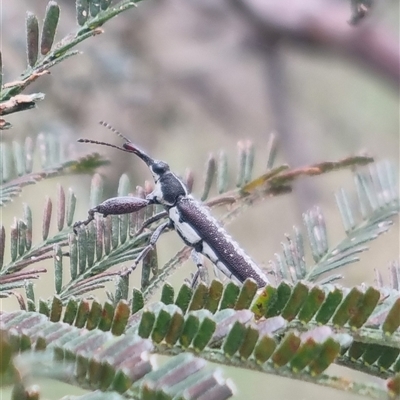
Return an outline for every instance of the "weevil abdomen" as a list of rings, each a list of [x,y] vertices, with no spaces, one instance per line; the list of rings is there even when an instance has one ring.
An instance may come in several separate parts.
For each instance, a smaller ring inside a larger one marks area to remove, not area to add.
[[[209,213],[207,209],[190,196],[186,196],[178,200],[175,206],[169,209],[169,216],[176,230],[185,243],[204,255],[212,261],[223,273],[237,282],[242,283],[248,278],[253,278],[261,288],[270,282],[263,272],[228,234],[216,219]]]

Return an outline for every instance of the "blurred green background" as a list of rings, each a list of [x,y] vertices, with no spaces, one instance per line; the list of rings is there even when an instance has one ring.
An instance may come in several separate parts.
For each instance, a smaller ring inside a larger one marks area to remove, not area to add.
[[[279,142],[279,161],[295,167],[327,160],[336,160],[364,150],[378,159],[388,158],[399,164],[399,87],[398,83],[399,35],[399,3],[391,0],[373,8],[372,15],[355,27],[350,25],[350,1],[290,1],[277,5],[273,1],[147,0],[104,25],[105,33],[79,45],[82,54],[65,61],[28,88],[28,93],[43,92],[47,96],[37,109],[8,116],[14,128],[3,133],[2,140],[19,140],[45,131],[67,136],[72,143],[79,137],[116,142],[116,138],[97,123],[105,119],[154,157],[167,161],[175,171],[182,174],[190,166],[196,178],[194,193],[201,191],[203,166],[210,152],[217,154],[222,148],[228,153],[233,172],[235,168],[237,140],[250,139],[256,146],[256,172],[261,175],[266,166],[265,154],[269,133],[276,132]],[[344,234],[333,194],[340,188],[353,189],[351,172],[343,171],[299,182],[293,194],[275,198],[250,210],[229,227],[229,231],[255,260],[265,268],[294,224],[301,225],[301,214],[315,204],[320,204],[326,217],[331,245],[335,244]],[[25,68],[25,16],[28,9],[42,19],[47,2],[43,0],[2,1],[0,39],[3,58],[3,82],[14,81]],[[318,399],[322,390],[311,385],[260,374],[247,374],[230,367],[225,373],[237,382],[239,399]],[[56,182],[74,189],[78,197],[76,220],[85,217],[88,206],[90,176],[56,178],[40,184],[40,190],[33,186],[24,188],[22,199],[18,198],[0,214],[2,224],[9,228],[14,218],[22,216],[22,201],[28,202],[34,210],[42,210],[46,194],[55,199]],[[387,263],[399,257],[399,233],[397,222],[391,232],[379,238],[361,258],[361,262],[342,269],[344,285],[373,284],[375,268],[381,270],[387,281]],[[134,187],[152,177],[139,160],[115,150],[95,147],[112,159],[112,164],[100,171],[105,177],[107,188],[105,198],[115,195],[119,177],[124,172],[129,173]],[[61,14],[58,39],[75,30],[75,1],[60,0]],[[180,239],[171,233],[159,241],[160,265],[181,247]],[[53,293],[53,276],[49,272],[47,284],[40,280],[37,288],[44,299]],[[189,261],[172,279],[178,284],[196,267]],[[1,302],[2,309],[16,309],[15,299]],[[326,389],[325,398],[338,398],[338,392]],[[58,398],[61,392],[57,389],[49,398]],[[34,221],[39,236],[41,220]],[[133,277],[133,284],[138,285],[138,277]],[[269,388],[261,394],[259,387]]]

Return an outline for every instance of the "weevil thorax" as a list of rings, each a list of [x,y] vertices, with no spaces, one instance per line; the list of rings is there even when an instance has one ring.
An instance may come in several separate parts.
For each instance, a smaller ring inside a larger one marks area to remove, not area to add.
[[[187,189],[185,185],[174,173],[170,171],[169,165],[163,161],[155,160],[149,166],[155,182],[155,188],[146,198],[167,208],[174,207],[179,199],[188,195]]]

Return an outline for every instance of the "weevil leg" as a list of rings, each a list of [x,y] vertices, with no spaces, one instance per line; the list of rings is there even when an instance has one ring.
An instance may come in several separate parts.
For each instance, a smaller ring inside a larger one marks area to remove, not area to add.
[[[143,223],[135,233],[137,235],[138,235],[143,232],[145,228],[149,226],[153,223],[156,222],[161,219],[168,216],[168,214],[166,211],[162,211],[145,220]]]
[[[170,228],[170,221],[164,223],[157,227],[157,228],[153,233],[150,239],[149,243],[139,254],[136,258],[131,266],[124,270],[119,274],[122,276],[126,276],[128,275],[135,270],[137,266],[154,246],[163,232],[168,228]]]
[[[129,196],[122,196],[108,199],[88,211],[88,218],[85,220],[76,222],[73,226],[73,230],[76,235],[77,233],[77,228],[82,225],[88,225],[94,218],[95,213],[102,214],[104,218],[109,215],[121,215],[136,212],[146,207],[151,204],[151,200]]]
[[[204,265],[203,261],[203,257],[202,254],[193,249],[191,253],[191,257],[192,259],[195,263],[197,267],[197,270],[193,276],[191,283],[191,288],[195,288],[199,282],[198,281],[204,282],[208,284],[209,282],[207,270]]]
[[[85,220],[78,221],[73,224],[73,231],[77,236],[78,231],[78,227],[79,227],[82,225],[88,225],[92,220],[93,222],[95,214],[97,211],[97,207],[96,207],[94,208],[93,208],[88,211],[88,218]]]

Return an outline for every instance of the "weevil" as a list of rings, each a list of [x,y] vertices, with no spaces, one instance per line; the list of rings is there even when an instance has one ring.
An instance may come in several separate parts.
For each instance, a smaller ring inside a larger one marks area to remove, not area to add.
[[[109,143],[86,139],[79,139],[78,142],[89,143],[109,146],[130,153],[134,154],[144,161],[151,171],[155,184],[154,190],[147,195],[145,199],[133,197],[117,197],[109,199],[88,211],[88,216],[86,220],[76,222],[73,227],[75,234],[79,226],[86,225],[94,219],[95,213],[99,213],[104,216],[111,215],[118,215],[136,212],[152,204],[161,205],[165,210],[169,220],[159,225],[153,233],[148,244],[134,261],[132,266],[120,274],[126,275],[133,271],[139,263],[153,247],[163,232],[168,229],[176,231],[186,245],[191,246],[193,258],[199,268],[192,281],[195,285],[201,266],[201,254],[208,258],[225,275],[237,283],[241,284],[248,278],[254,279],[259,287],[264,287],[269,281],[266,275],[232,238],[211,214],[208,208],[192,197],[183,181],[174,173],[170,169],[169,165],[163,161],[155,160],[141,150],[130,140],[106,123],[99,123],[108,128],[125,141],[120,147]]]

